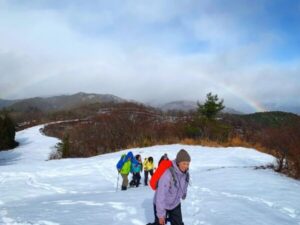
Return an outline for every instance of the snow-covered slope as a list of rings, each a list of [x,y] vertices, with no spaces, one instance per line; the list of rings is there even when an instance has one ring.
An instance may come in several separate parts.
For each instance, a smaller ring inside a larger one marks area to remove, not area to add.
[[[7,225],[112,225],[142,225],[153,221],[152,202],[153,192],[147,185],[122,191],[116,190],[118,177],[115,165],[123,151],[85,159],[70,159],[46,161],[50,152],[58,140],[44,136],[39,131],[41,125],[17,133],[17,139],[21,144],[16,150],[0,153],[0,225]],[[274,158],[251,149],[239,148],[210,148],[198,146],[168,145],[164,146],[155,146],[147,148],[131,149],[135,154],[139,153],[144,157],[153,156],[156,163],[163,153],[167,153],[171,158],[175,157],[178,150],[184,147],[192,156],[191,170],[191,184],[189,188],[187,199],[182,203],[183,214],[185,225],[198,225],[202,224],[211,225],[284,225],[291,224],[300,225],[300,182],[286,177],[269,170],[255,170],[254,166],[265,165],[273,162]]]

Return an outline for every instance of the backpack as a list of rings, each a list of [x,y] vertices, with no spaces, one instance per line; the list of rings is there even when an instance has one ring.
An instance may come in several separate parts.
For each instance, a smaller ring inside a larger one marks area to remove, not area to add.
[[[132,152],[128,152],[127,155],[125,154],[122,155],[116,166],[117,170],[121,170],[125,162],[127,162],[130,157],[131,159],[131,163],[135,164],[135,165],[139,163],[135,158],[136,157],[134,157]]]
[[[134,173],[140,173],[140,172],[142,168],[142,164],[140,163],[136,164],[132,163],[131,166],[131,172]]]
[[[174,183],[175,187],[176,185],[175,172],[173,167],[172,165],[172,161],[170,160],[163,160],[159,165],[155,172],[154,173],[150,180],[150,187],[154,190],[156,190],[158,186],[158,182],[160,178],[164,173],[167,169],[169,169],[171,173]]]
[[[123,154],[118,162],[116,166],[117,170],[121,170],[123,166],[126,161],[125,158],[126,158],[126,154]]]

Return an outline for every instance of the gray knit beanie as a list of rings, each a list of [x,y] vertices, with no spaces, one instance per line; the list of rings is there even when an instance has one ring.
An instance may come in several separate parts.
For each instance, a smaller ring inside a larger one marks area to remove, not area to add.
[[[187,151],[183,149],[181,149],[177,154],[176,158],[176,162],[177,164],[183,161],[185,161],[190,162],[191,160],[191,158]]]

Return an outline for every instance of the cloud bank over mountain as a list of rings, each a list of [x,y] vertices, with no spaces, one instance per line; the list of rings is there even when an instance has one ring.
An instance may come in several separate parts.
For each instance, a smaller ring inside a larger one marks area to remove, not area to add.
[[[147,2],[125,1],[96,1],[91,2],[81,1],[16,1],[0,0],[0,44],[0,98],[11,99],[79,92],[108,93],[122,97],[146,102],[158,99],[162,102],[178,100],[203,100],[208,92],[216,93],[225,100],[225,104],[236,109],[249,112],[267,110],[270,104],[299,106],[300,70],[299,44],[300,38],[300,6],[299,2],[257,1],[230,1],[225,5],[218,1],[192,1],[175,3],[168,0]]]

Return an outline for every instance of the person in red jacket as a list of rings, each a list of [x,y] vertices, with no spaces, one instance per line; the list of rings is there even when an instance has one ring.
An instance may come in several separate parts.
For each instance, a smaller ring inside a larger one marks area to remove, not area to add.
[[[169,159],[167,153],[165,153],[160,159],[158,165],[158,167],[163,160],[168,160]]]

